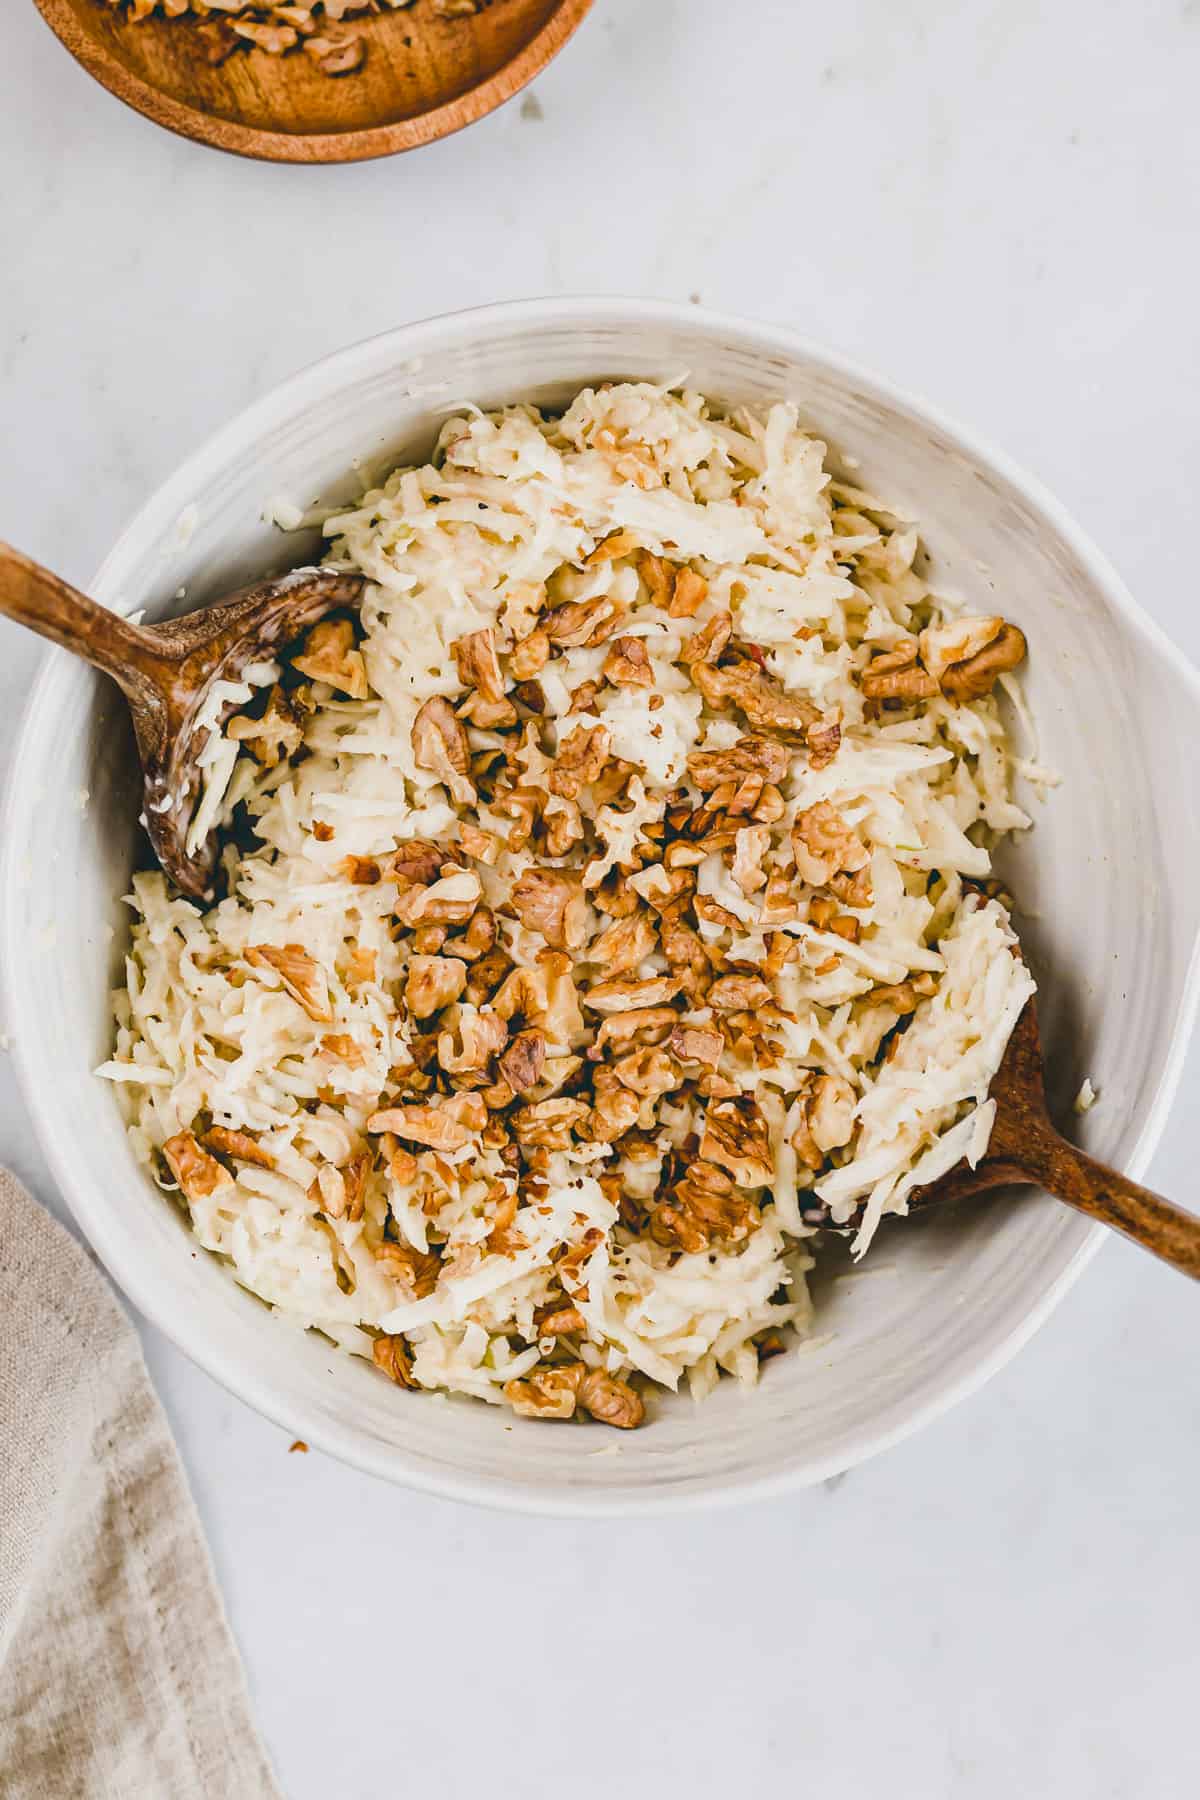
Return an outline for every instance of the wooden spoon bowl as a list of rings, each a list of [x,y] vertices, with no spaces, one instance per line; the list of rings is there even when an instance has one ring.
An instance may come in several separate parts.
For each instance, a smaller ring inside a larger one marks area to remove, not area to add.
[[[1015,1028],[988,1095],[996,1104],[996,1114],[987,1152],[974,1169],[962,1161],[938,1180],[911,1192],[907,1211],[920,1211],[996,1188],[1035,1185],[1088,1216],[1112,1228],[1184,1273],[1200,1280],[1200,1219],[1087,1155],[1055,1130],[1047,1105],[1036,1001],[1030,998]],[[817,1223],[829,1223],[816,1211],[805,1215]],[[857,1219],[834,1229],[856,1230]]]
[[[188,838],[201,786],[199,757],[210,730],[202,715],[216,681],[237,681],[249,664],[269,658],[331,611],[356,608],[362,599],[363,578],[313,568],[302,569],[241,591],[193,613],[157,626],[139,625],[105,609],[20,552],[0,542],[0,614],[81,657],[116,681],[128,700],[144,777],[143,823],[162,868],[183,892],[196,899],[211,899],[217,852],[216,832],[189,850]]]
[[[309,163],[342,162],[386,156],[441,138],[479,119],[513,96],[548,64],[589,11],[591,0],[492,0],[479,14],[447,18],[433,13],[424,0],[403,11],[347,20],[336,32],[362,34],[368,49],[361,69],[331,78],[300,50],[276,57],[258,49],[240,51],[215,68],[206,59],[196,19],[154,17],[137,23],[103,0],[35,0],[42,14],[72,55],[115,96],[166,129],[226,151],[263,160]]]

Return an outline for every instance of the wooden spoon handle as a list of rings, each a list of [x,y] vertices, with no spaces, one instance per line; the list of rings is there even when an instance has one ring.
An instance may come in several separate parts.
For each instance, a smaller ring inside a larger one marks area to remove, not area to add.
[[[1030,1178],[1079,1211],[1111,1227],[1187,1275],[1200,1280],[1200,1219],[1097,1161],[1055,1134],[1048,1132],[1044,1139],[1034,1145],[1025,1161]]]
[[[82,658],[111,676],[127,691],[145,699],[147,683],[153,689],[159,688],[168,670],[154,634],[105,609],[41,565],[0,540],[0,613]]]

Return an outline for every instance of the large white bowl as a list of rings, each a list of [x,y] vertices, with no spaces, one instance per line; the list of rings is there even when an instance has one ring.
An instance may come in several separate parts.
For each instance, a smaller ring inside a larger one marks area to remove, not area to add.
[[[1020,621],[1032,645],[1027,688],[1048,761],[1064,783],[1008,866],[1026,911],[1022,930],[1043,984],[1044,1030],[1061,1100],[1089,1073],[1104,1100],[1079,1128],[1092,1151],[1137,1174],[1158,1140],[1197,1001],[1193,961],[1200,911],[1196,787],[1189,770],[1200,714],[1200,683],[1089,543],[1035,483],[917,402],[784,331],[660,303],[575,300],[511,304],[405,327],[337,355],[286,383],[221,432],[157,493],[120,538],[92,587],[102,602],[159,617],[213,597],[312,552],[261,522],[269,496],[338,498],[352,462],[421,458],[453,402],[556,401],[603,377],[681,378],[725,402],[791,399],[865,483],[921,520],[938,584]],[[57,651],[36,684],[11,773],[0,878],[7,1015],[27,1099],[46,1153],[83,1229],[136,1306],[227,1387],[304,1439],[385,1477],[443,1494],[534,1511],[612,1513],[677,1508],[764,1494],[829,1476],[903,1436],[984,1381],[1042,1321],[1096,1247],[1097,1233],[1068,1209],[1039,1195],[980,1204],[954,1218],[900,1223],[881,1236],[861,1275],[822,1283],[818,1343],[772,1362],[754,1393],[726,1384],[699,1409],[684,1396],[658,1405],[647,1428],[628,1436],[526,1423],[496,1409],[402,1393],[316,1337],[286,1328],[202,1252],[132,1158],[110,1089],[90,1072],[108,1051],[107,991],[118,975],[139,798],[123,705],[111,686]]]

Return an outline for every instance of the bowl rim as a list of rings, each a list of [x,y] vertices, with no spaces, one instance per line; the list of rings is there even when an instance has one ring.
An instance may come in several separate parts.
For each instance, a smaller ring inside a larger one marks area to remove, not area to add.
[[[254,160],[307,165],[332,164],[377,159],[417,148],[451,135],[485,117],[512,98],[547,67],[574,34],[591,8],[594,0],[556,0],[552,11],[519,51],[495,73],[451,100],[405,120],[340,132],[287,132],[246,125],[185,104],[140,78],[84,29],[70,0],[34,0],[48,26],[78,64],[117,99],[158,126],[203,145]]]
[[[721,1475],[676,1493],[652,1487],[598,1492],[545,1486],[532,1477],[452,1474],[415,1462],[404,1449],[376,1443],[334,1419],[298,1416],[201,1324],[171,1309],[169,1292],[112,1251],[104,1194],[68,1156],[48,1097],[39,1092],[27,1039],[16,1010],[18,945],[12,906],[4,904],[19,880],[15,825],[19,792],[33,773],[33,745],[61,674],[69,665],[67,652],[51,651],[38,672],[22,714],[0,808],[0,1004],[9,1023],[17,1080],[44,1155],[76,1222],[130,1302],[195,1364],[274,1423],[362,1471],[421,1492],[535,1516],[622,1517],[691,1512],[773,1497],[821,1482],[904,1440],[975,1392],[1017,1353],[1051,1314],[1108,1235],[1103,1226],[1078,1218],[1077,1242],[1039,1296],[1019,1317],[994,1325],[971,1362],[918,1402],[897,1402],[876,1423],[860,1425],[838,1451],[762,1475]],[[862,387],[938,431],[976,463],[997,472],[1049,521],[1153,658],[1170,666],[1200,713],[1200,674],[1134,599],[1110,562],[1044,486],[1008,456],[902,387],[790,329],[689,304],[624,297],[580,295],[507,301],[424,318],[382,332],[325,356],[277,384],[212,434],[161,484],[120,532],[90,587],[107,604],[126,545],[179,514],[208,476],[283,411],[290,416],[333,388],[358,362],[402,363],[420,355],[426,342],[440,349],[496,327],[536,328],[602,322],[608,327],[654,322],[727,334],[756,354],[809,360]],[[1124,1168],[1136,1178],[1144,1172],[1166,1125],[1200,1004],[1200,933],[1192,949],[1160,1082]]]

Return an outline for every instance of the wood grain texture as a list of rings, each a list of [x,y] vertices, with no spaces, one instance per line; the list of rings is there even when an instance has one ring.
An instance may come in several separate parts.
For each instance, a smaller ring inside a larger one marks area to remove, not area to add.
[[[227,152],[263,160],[305,163],[347,162],[391,155],[451,134],[484,116],[518,92],[545,67],[583,20],[593,0],[492,0],[479,15],[439,18],[420,0],[409,10],[348,22],[368,40],[363,69],[341,77],[325,76],[303,52],[276,57],[256,49],[237,53],[215,69],[204,59],[195,20],[154,18],[137,24],[102,0],[34,0],[44,17],[71,54],[115,96],[168,130]]]
[[[938,1181],[914,1191],[909,1202],[910,1212],[994,1188],[1033,1184],[1135,1242],[1185,1274],[1200,1280],[1200,1219],[1088,1156],[1055,1130],[1047,1106],[1036,1004],[1031,998],[1013,1033],[1005,1057],[989,1091],[998,1108],[987,1152],[974,1171],[962,1162]]]
[[[330,611],[357,609],[364,584],[360,577],[306,569],[241,591],[215,604],[158,625],[137,625],[101,606],[13,547],[0,542],[0,613],[92,664],[119,684],[129,704],[144,780],[144,822],[159,863],[185,894],[198,899],[210,897],[218,846],[215,833],[192,855],[185,844],[202,783],[197,758],[209,735],[199,716],[214,681],[236,681],[249,663],[270,657]]]

